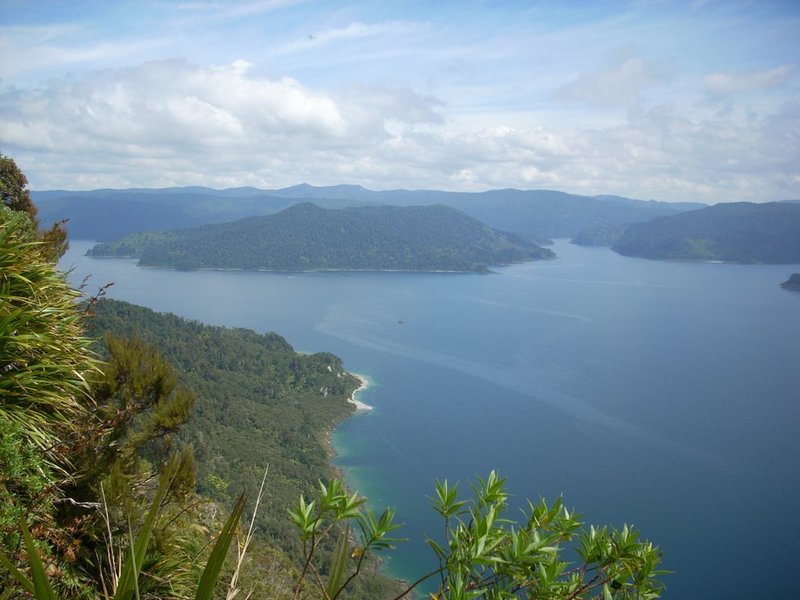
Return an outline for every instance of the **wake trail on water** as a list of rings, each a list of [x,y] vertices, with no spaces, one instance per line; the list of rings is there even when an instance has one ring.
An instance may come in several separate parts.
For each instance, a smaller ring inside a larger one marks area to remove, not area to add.
[[[732,464],[730,460],[717,455],[671,439],[657,432],[608,413],[596,407],[588,400],[555,390],[518,383],[518,373],[509,373],[466,358],[453,352],[434,351],[427,348],[411,346],[364,333],[358,334],[352,324],[324,320],[314,326],[316,330],[357,346],[385,354],[410,359],[453,370],[478,378],[521,395],[585,423],[602,427],[610,431],[623,434],[647,444],[660,448],[693,464],[699,462],[738,477],[750,478],[754,474],[751,466],[740,463]],[[388,440],[384,438],[384,443],[412,467],[413,463]],[[493,400],[511,401],[508,397]]]

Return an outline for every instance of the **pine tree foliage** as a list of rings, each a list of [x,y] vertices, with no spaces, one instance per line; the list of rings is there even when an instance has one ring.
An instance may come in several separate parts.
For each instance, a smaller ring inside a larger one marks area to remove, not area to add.
[[[61,506],[57,520],[73,532],[74,561],[85,568],[94,563],[99,572],[113,572],[106,547],[110,544],[118,550],[126,548],[129,527],[138,528],[156,489],[156,483],[168,478],[169,482],[153,527],[153,542],[143,566],[150,590],[164,590],[158,582],[188,586],[197,575],[192,569],[166,568],[169,556],[184,555],[205,535],[205,525],[199,517],[200,504],[195,493],[196,468],[192,448],[176,439],[175,434],[189,417],[194,401],[194,393],[178,383],[173,367],[151,347],[137,339],[124,339],[108,336],[106,342],[108,357],[99,371],[92,376],[89,383],[94,408],[68,451],[74,468],[71,482],[64,486],[64,494],[73,501]],[[93,508],[92,502],[103,499],[103,513]]]

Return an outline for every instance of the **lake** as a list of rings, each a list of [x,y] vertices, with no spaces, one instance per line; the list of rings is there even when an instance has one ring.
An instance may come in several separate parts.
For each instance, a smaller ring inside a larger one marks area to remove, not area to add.
[[[208,323],[279,332],[300,352],[330,351],[342,357],[348,370],[366,375],[372,384],[359,398],[376,408],[342,423],[333,439],[350,486],[369,497],[376,511],[393,504],[404,527],[398,534],[409,538],[386,564],[390,574],[413,580],[435,563],[423,534],[437,535],[441,528],[428,504],[435,478],[466,483],[495,469],[508,478],[516,502],[561,496],[591,524],[633,524],[664,550],[668,599],[797,598],[796,575],[800,558],[800,295],[777,286],[800,267],[663,262],[626,258],[602,248],[581,248],[559,240],[553,247],[559,259],[498,268],[493,275],[425,273],[311,273],[185,272],[138,268],[133,261],[82,257],[90,242],[73,242],[61,265],[75,266],[70,278],[77,283],[90,273],[89,293],[112,281],[109,296]]]

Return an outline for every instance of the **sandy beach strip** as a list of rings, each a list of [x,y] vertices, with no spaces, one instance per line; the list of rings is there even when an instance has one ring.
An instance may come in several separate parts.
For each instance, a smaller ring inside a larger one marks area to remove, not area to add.
[[[359,381],[360,383],[359,387],[353,392],[348,401],[355,406],[357,411],[368,411],[373,410],[373,407],[357,399],[357,395],[369,387],[369,383],[366,377],[358,374],[352,373]]]

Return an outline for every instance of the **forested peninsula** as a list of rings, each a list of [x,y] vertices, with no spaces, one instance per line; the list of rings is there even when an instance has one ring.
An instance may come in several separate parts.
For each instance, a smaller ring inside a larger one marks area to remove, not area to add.
[[[654,259],[719,261],[741,263],[788,264],[800,263],[800,205],[787,202],[777,202],[760,204],[741,202],[716,205],[675,215],[655,218],[645,223],[631,225],[611,248],[622,255]]]
[[[514,235],[499,232],[453,208],[438,205],[401,207],[378,206],[325,209],[310,203],[300,203],[271,216],[258,217],[182,230],[133,234],[113,243],[96,245],[88,254],[95,257],[138,257],[140,266],[169,267],[181,269],[235,269],[295,272],[329,270],[422,271],[485,272],[490,266],[553,258],[553,252]]]
[[[331,474],[326,448],[326,433],[339,421],[353,413],[354,406],[346,401],[359,385],[357,378],[345,371],[339,358],[329,353],[298,354],[285,339],[276,333],[258,334],[250,330],[210,326],[113,299],[103,299],[92,308],[88,334],[97,341],[95,349],[103,356],[108,355],[102,340],[109,334],[122,338],[136,338],[153,347],[176,368],[180,381],[196,393],[195,409],[180,435],[194,447],[198,465],[198,490],[218,500],[230,499],[239,490],[256,488],[261,469],[269,463],[272,477],[265,515],[288,507],[300,492],[310,494],[319,479],[328,479]],[[259,523],[268,536],[284,547],[294,537],[286,519],[264,519]]]
[[[300,494],[313,497],[319,481],[330,481],[334,474],[330,461],[328,437],[335,424],[352,414],[355,407],[347,401],[359,385],[358,378],[345,371],[340,359],[331,353],[300,354],[277,333],[258,334],[246,329],[211,326],[120,301],[104,299],[92,306],[88,334],[96,341],[95,351],[107,358],[106,338],[136,339],[155,349],[175,368],[179,381],[194,392],[196,398],[190,417],[178,433],[182,441],[193,447],[197,471],[197,492],[221,506],[231,506],[241,490],[257,490],[264,468],[269,468],[269,483],[256,518],[258,535],[252,559],[270,571],[291,572],[291,563],[301,553],[295,528],[285,513]],[[395,586],[391,581],[369,572],[357,585],[358,593],[382,595]],[[258,576],[246,584],[269,594]]]

